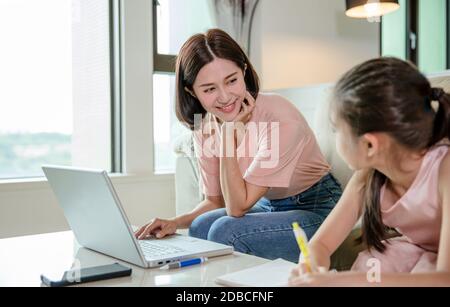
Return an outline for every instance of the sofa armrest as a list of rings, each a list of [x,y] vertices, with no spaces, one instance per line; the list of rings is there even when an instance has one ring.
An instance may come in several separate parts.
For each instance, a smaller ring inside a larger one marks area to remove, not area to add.
[[[173,145],[173,149],[176,155],[178,156],[182,156],[195,157],[193,141],[192,136],[192,132],[188,131],[188,132],[182,134],[175,139]]]
[[[189,212],[197,206],[203,199],[203,195],[200,187],[197,166],[197,162],[195,158],[182,155],[180,155],[176,158],[175,175],[176,211],[177,215],[183,214]]]
[[[178,215],[190,212],[193,209],[204,199],[201,187],[198,168],[197,159],[195,156],[192,137],[192,131],[179,136],[174,143],[174,151],[177,157],[176,159],[175,172],[176,214]]]

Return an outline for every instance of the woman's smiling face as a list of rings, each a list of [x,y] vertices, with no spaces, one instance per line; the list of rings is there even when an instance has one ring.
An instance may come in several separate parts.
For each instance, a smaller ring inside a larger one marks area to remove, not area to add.
[[[193,85],[193,90],[195,95],[205,110],[214,115],[222,121],[232,121],[239,113],[241,109],[241,105],[245,97],[246,91],[246,84],[244,78],[244,72],[232,61],[219,58],[215,58],[213,61],[202,67],[197,76]]]

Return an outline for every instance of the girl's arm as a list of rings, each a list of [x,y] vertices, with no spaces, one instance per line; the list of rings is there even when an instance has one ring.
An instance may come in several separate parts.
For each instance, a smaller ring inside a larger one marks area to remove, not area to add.
[[[348,183],[340,199],[332,211],[310,241],[311,256],[314,264],[318,267],[324,267],[328,269],[330,265],[330,258],[333,253],[347,237],[356,223],[360,216],[360,211],[362,200],[362,191],[368,174],[368,170],[361,170],[355,172]]]
[[[439,249],[437,264],[437,271],[446,272],[450,274],[450,149],[446,156],[442,162],[441,162],[439,174],[439,193],[441,197],[442,202],[442,219]]]
[[[439,248],[436,271],[427,273],[380,273],[379,278],[368,278],[367,273],[352,272],[317,274],[307,274],[303,276],[292,276],[289,284],[298,286],[302,285],[331,286],[450,286],[450,150],[447,155],[441,163],[439,175],[439,192],[442,202],[442,219]],[[330,245],[333,243],[329,239],[336,236],[327,236],[323,241]],[[318,234],[317,239],[322,236],[325,237],[326,234]]]

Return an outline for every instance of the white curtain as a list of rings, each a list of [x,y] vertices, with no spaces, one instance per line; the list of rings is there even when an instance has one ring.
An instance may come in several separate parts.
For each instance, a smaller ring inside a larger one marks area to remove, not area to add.
[[[254,14],[256,8],[259,0],[215,0],[210,2],[212,6],[213,15],[215,19],[217,27],[225,31],[236,40],[247,54],[249,53],[250,49],[251,27]]]

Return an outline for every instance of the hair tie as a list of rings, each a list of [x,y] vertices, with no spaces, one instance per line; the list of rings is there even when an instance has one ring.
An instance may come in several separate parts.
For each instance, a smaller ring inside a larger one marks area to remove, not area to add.
[[[430,97],[431,101],[438,101],[445,95],[445,91],[441,88],[431,88],[431,92]]]

